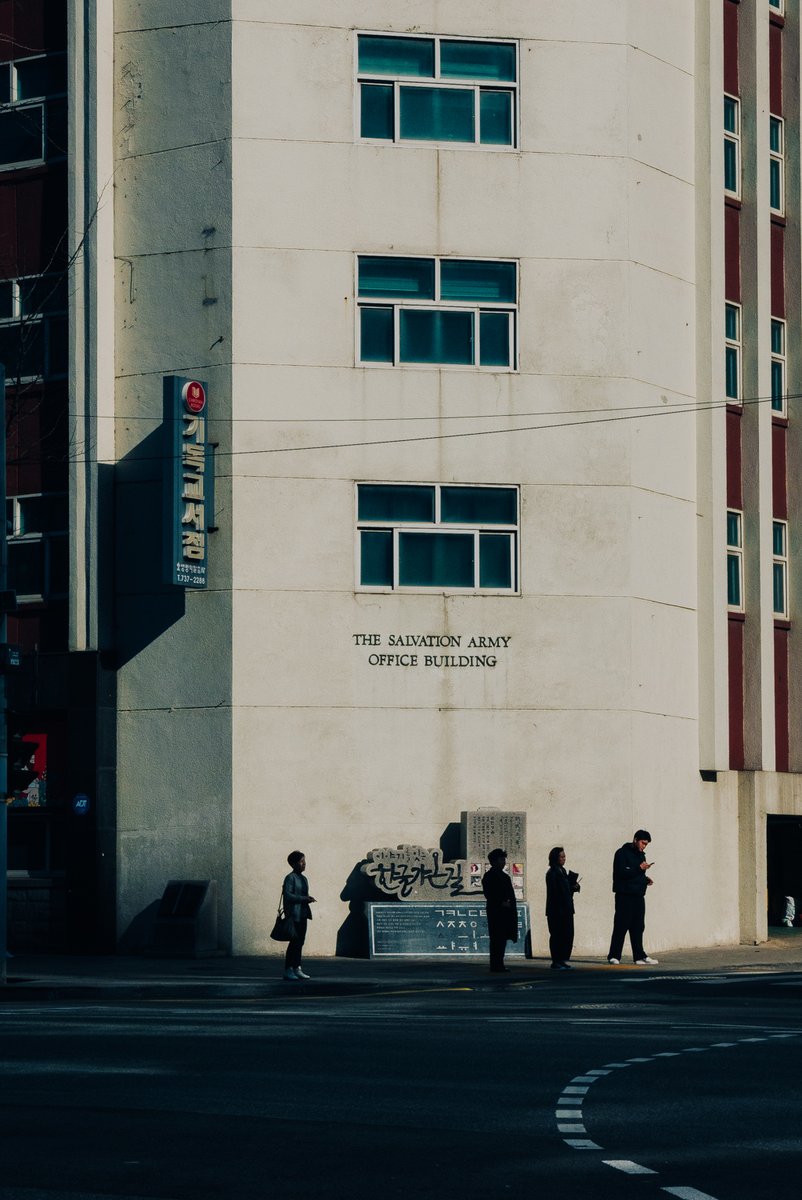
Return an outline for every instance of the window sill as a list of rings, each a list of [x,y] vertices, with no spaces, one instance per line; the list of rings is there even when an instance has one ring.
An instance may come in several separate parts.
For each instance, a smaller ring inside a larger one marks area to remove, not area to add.
[[[728,609],[728,620],[733,622],[744,623],[746,615],[743,610]]]
[[[743,416],[743,404],[729,400],[726,400],[726,411],[739,416]]]
[[[771,224],[780,227],[785,228],[787,225],[787,219],[785,214],[774,210],[770,210],[770,216]]]
[[[726,206],[734,209],[741,210],[742,206],[742,201],[740,197],[725,191],[724,198]]]
[[[789,424],[788,417],[777,412],[772,412],[772,425],[781,428],[788,428]]]
[[[791,630],[791,622],[789,619],[774,616],[774,628],[782,630]]]

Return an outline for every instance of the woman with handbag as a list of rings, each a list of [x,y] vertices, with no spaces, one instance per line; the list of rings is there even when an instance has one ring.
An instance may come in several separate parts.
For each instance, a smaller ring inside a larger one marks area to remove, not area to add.
[[[301,962],[308,921],[312,918],[310,905],[316,901],[309,893],[308,882],[304,875],[306,862],[304,853],[296,850],[289,854],[287,860],[292,869],[283,882],[282,897],[285,916],[292,921],[293,931],[286,950],[284,979],[297,980],[311,978],[302,970]]]

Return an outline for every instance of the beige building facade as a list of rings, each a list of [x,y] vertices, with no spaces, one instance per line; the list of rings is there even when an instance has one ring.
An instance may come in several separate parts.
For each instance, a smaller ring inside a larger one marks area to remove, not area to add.
[[[75,631],[117,654],[116,900],[120,938],[152,907],[169,878],[217,879],[222,946],[236,954],[274,954],[268,934],[288,851],[304,849],[316,904],[309,951],[336,954],[356,895],[349,882],[371,848],[408,843],[435,848],[463,810],[525,811],[534,954],[546,951],[543,876],[554,844],[584,879],[577,907],[577,952],[605,955],[612,921],[611,854],[641,826],[652,830],[655,884],[648,896],[648,950],[765,939],[767,931],[767,831],[770,817],[802,818],[802,730],[794,680],[795,484],[789,484],[786,560],[789,759],[776,767],[776,410],[750,400],[773,395],[768,103],[773,5],[743,1],[740,8],[740,396],[730,396],[725,341],[727,234],[723,109],[728,0],[653,5],[634,0],[356,2],[248,0],[120,0],[91,24],[82,116],[93,131],[88,156],[99,199],[92,252],[81,260],[90,356],[81,388],[99,452],[76,465],[75,490],[75,570],[91,582],[75,601]],[[160,578],[162,377],[173,375],[205,381],[216,457],[216,507],[206,590],[167,589]],[[799,30],[797,13],[779,13],[785,57],[785,145],[799,145]],[[726,423],[741,406],[742,544],[729,543],[733,453]],[[799,269],[785,274],[788,395],[799,372]],[[799,260],[799,157],[789,153],[784,217],[788,264]],[[93,499],[112,461],[115,521],[106,529]],[[742,680],[742,754],[732,724],[736,680]],[[741,671],[733,671],[732,623],[742,622]],[[799,444],[786,409],[788,481]],[[113,556],[114,619],[102,601]]]

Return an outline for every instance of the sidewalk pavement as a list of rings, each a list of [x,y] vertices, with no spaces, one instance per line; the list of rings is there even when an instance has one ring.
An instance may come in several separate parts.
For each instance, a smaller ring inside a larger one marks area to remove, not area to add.
[[[287,996],[300,991],[307,996],[379,994],[389,992],[493,986],[549,978],[550,964],[548,958],[508,959],[509,977],[490,976],[484,960],[304,958],[304,968],[312,978],[307,982],[284,981],[281,953],[267,957],[156,958],[133,956],[18,955],[8,960],[6,986],[0,985],[0,1001],[45,1000],[92,1000],[98,1002],[119,1002],[131,1000],[254,999]],[[635,971],[658,975],[724,974],[741,971],[802,972],[802,929],[774,929],[766,943],[661,951],[659,966],[644,968],[625,963],[613,968],[602,958],[577,955],[571,960],[578,974]]]

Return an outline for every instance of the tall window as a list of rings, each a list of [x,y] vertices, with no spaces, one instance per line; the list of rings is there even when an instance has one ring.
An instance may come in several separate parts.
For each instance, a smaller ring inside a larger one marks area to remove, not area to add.
[[[724,185],[726,193],[740,198],[741,182],[740,101],[736,97],[724,95]]]
[[[62,54],[36,56],[0,64],[0,169],[31,166],[66,154],[66,56]]]
[[[742,354],[741,331],[741,309],[739,305],[727,302],[725,306],[725,392],[727,401],[740,404],[742,399],[741,386],[741,366]]]
[[[357,281],[359,317],[358,361],[364,364],[404,365],[408,364],[465,366],[507,370],[514,369],[516,355],[517,263],[509,261],[361,256],[357,257]]]
[[[784,140],[784,121],[782,117],[770,116],[770,208],[772,212],[780,215],[784,214],[785,198],[785,163]]]
[[[359,588],[388,590],[421,589],[499,593],[517,591],[518,487],[366,483],[357,485],[358,562],[357,575]]]
[[[66,594],[68,585],[68,515],[66,494],[52,493],[12,497],[6,501],[9,585],[17,594],[18,603],[31,603]]]
[[[726,603],[732,611],[743,612],[743,513],[729,508],[726,514]]]
[[[0,281],[0,362],[4,362],[9,383],[65,375],[67,368],[67,278],[65,273],[52,273]]]
[[[365,140],[464,143],[490,147],[514,147],[516,140],[517,110],[517,48],[514,42],[471,41],[440,37],[393,36],[360,33],[358,40],[359,135]]]
[[[773,525],[773,611],[776,618],[787,619],[789,615],[788,596],[788,577],[787,522],[774,520]]]
[[[771,405],[772,411],[782,415],[786,415],[786,324],[783,320],[772,318],[771,323]]]

